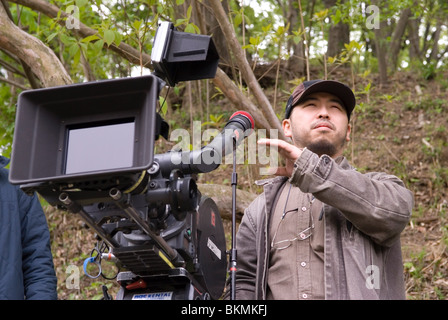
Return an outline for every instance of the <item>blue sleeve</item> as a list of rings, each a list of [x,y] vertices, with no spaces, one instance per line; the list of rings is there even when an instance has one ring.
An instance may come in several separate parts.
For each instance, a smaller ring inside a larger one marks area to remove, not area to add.
[[[26,195],[22,190],[18,189],[19,206],[22,220],[22,250],[24,285],[26,299],[41,300],[50,300],[57,299],[57,280],[54,269],[53,258],[51,253],[50,236],[46,218],[38,199],[36,195],[32,196]]]

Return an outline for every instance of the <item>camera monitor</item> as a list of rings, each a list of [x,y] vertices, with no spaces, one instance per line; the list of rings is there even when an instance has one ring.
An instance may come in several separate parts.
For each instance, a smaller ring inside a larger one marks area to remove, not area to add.
[[[26,91],[20,94],[18,101],[10,176],[10,180],[13,184],[58,183],[75,183],[81,181],[93,181],[106,178],[111,180],[134,175],[148,169],[152,165],[154,144],[158,128],[156,109],[160,83],[154,75],[108,80]]]
[[[178,81],[184,81],[214,78],[215,76],[219,60],[219,56],[211,36],[188,33],[177,31],[171,22],[161,22],[158,28],[155,36],[153,49],[151,55],[151,59],[156,75],[167,81],[170,86],[174,86]]]
[[[135,124],[132,118],[121,123],[102,123],[97,125],[68,128],[67,133],[67,146],[66,153],[65,174],[69,174],[102,170],[106,170],[132,167],[133,161],[133,152]]]

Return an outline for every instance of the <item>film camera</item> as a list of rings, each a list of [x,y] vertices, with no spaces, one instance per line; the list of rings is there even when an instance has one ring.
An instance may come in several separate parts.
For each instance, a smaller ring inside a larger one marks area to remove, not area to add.
[[[198,173],[210,172],[218,167],[223,156],[231,151],[253,126],[251,115],[240,112],[231,118],[223,131],[209,145],[194,151],[174,151],[163,154],[154,154],[154,143],[160,136],[167,138],[169,127],[156,110],[160,91],[166,82],[172,87],[179,81],[214,78],[219,58],[211,37],[178,32],[170,22],[162,22],[157,31],[151,58],[155,71],[153,75],[93,82],[26,91],[19,95],[10,172],[11,183],[20,185],[25,192],[37,192],[51,204],[78,214],[99,237],[104,245],[86,262],[97,263],[106,257],[114,259],[121,268],[115,279],[121,284],[117,299],[217,299],[222,295],[225,284],[227,267],[225,234],[217,206],[212,199],[202,196],[196,184]]]

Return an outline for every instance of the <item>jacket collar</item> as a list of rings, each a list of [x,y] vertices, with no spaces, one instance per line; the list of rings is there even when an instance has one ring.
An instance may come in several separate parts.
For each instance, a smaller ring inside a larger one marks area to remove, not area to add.
[[[0,168],[5,168],[3,167],[7,166],[10,161],[11,160],[5,157],[1,156],[0,157]]]

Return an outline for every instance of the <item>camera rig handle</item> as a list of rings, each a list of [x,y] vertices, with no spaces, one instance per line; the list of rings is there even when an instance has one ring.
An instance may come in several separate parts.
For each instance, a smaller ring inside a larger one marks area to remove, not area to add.
[[[130,203],[129,199],[130,195],[123,195],[121,191],[116,188],[112,188],[109,193],[110,197],[114,200],[118,207],[120,207],[147,235],[151,237],[152,240],[156,242],[159,247],[166,253],[171,262],[175,262],[179,259],[177,252],[170,247],[163,238],[156,234],[150,227],[147,222],[142,218],[140,214]]]

